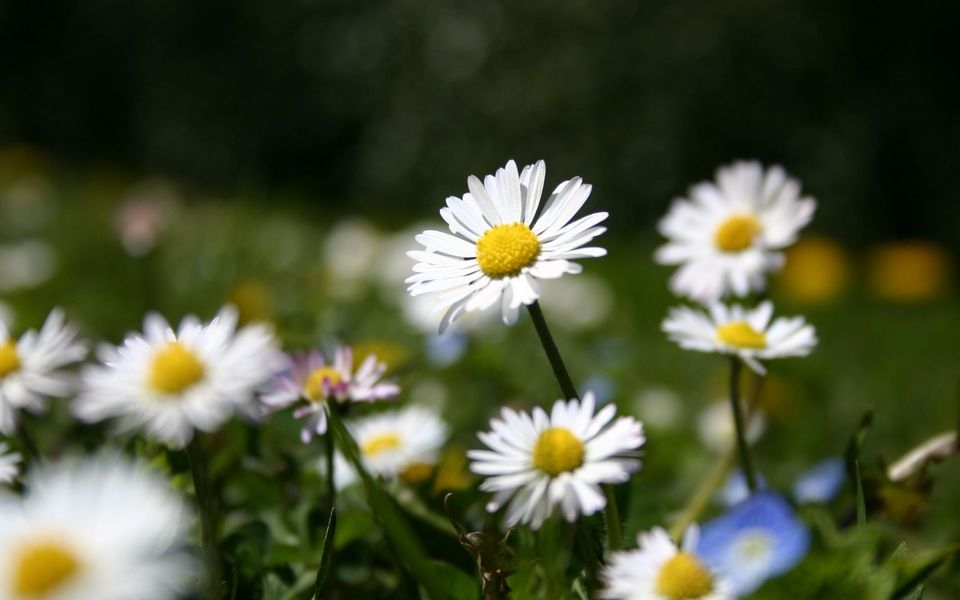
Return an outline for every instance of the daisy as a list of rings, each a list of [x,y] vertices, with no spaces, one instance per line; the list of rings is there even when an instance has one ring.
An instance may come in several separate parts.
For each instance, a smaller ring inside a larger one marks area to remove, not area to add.
[[[365,466],[370,473],[389,479],[400,478],[411,483],[416,483],[426,478],[438,462],[440,449],[449,437],[449,428],[435,411],[424,406],[410,405],[399,410],[376,414],[347,424],[358,445]]]
[[[709,313],[687,307],[673,308],[662,324],[662,330],[667,333],[670,339],[686,349],[735,355],[739,357],[758,374],[765,374],[765,369],[759,360],[765,359],[807,355],[817,343],[815,329],[800,317],[785,318],[781,317],[771,321],[773,306],[771,302],[765,301],[752,310],[735,304],[728,307],[721,303],[712,303],[709,307]]]
[[[580,515],[590,515],[604,508],[606,501],[599,485],[603,483],[623,483],[640,467],[637,452],[645,441],[642,424],[631,417],[622,417],[611,423],[617,408],[611,403],[595,414],[595,400],[592,392],[587,392],[582,400],[556,401],[549,416],[540,406],[533,409],[532,415],[505,408],[501,411],[502,419],[491,419],[491,432],[480,432],[477,437],[491,450],[472,450],[467,453],[472,460],[471,471],[488,478],[479,486],[481,490],[495,493],[486,510],[493,513],[509,501],[506,517],[507,526],[527,522],[535,530],[558,508],[571,523]]]
[[[51,396],[66,396],[72,389],[72,380],[60,369],[65,365],[82,360],[86,354],[85,346],[75,340],[76,330],[65,323],[62,310],[55,309],[49,315],[40,331],[29,330],[18,339],[12,337],[5,323],[0,320],[0,433],[11,436],[16,430],[19,410],[24,409],[34,413],[45,411],[47,398]]]
[[[12,483],[19,473],[19,465],[22,459],[21,455],[16,452],[8,453],[9,448],[6,443],[0,442],[0,484],[7,484]]]
[[[323,434],[327,428],[327,402],[331,400],[338,403],[355,402],[370,402],[394,398],[401,391],[397,383],[380,381],[388,366],[372,354],[367,356],[357,370],[353,372],[353,350],[347,346],[341,346],[335,351],[333,363],[329,363],[322,352],[316,351],[304,355],[286,356],[286,368],[275,377],[270,387],[260,398],[269,410],[277,410],[302,400],[306,404],[293,411],[296,418],[308,418],[301,432],[302,443],[309,443],[314,434]]]
[[[30,475],[25,498],[3,497],[0,501],[0,596],[6,600],[127,600],[166,600],[180,597],[188,588],[193,569],[191,560],[183,547],[190,530],[190,519],[181,500],[161,477],[116,455],[104,455],[94,459],[44,466]]]
[[[702,532],[697,551],[706,563],[726,574],[735,593],[740,596],[747,596],[761,586],[766,580],[789,571],[804,558],[810,546],[810,533],[783,498],[774,492],[757,492],[722,516],[703,525]]]
[[[695,553],[698,537],[698,530],[695,525],[688,528],[683,540],[682,547],[678,548],[663,529],[659,527],[638,535],[638,550],[613,553],[602,575],[606,585],[598,597],[619,600],[731,600],[735,598],[728,581],[707,565]]]
[[[191,440],[195,429],[215,431],[236,412],[252,414],[255,389],[269,380],[282,359],[276,339],[266,326],[256,324],[237,329],[237,310],[226,306],[210,323],[204,325],[194,316],[185,317],[175,332],[163,317],[154,313],[146,316],[143,334],[131,333],[119,347],[102,346],[97,353],[102,365],[88,367],[82,374],[84,389],[73,405],[74,414],[83,421],[94,422],[118,416],[121,430],[144,429],[147,436],[167,443],[174,447],[182,447]]]
[[[583,268],[572,259],[605,256],[604,248],[582,247],[606,230],[599,225],[609,215],[605,212],[596,213],[571,221],[585,202],[592,188],[578,177],[562,182],[554,191],[536,219],[545,177],[544,161],[526,167],[519,175],[515,162],[511,160],[494,175],[487,175],[483,181],[473,175],[468,178],[469,191],[462,198],[450,197],[440,213],[449,226],[450,233],[428,230],[415,237],[425,248],[407,253],[417,262],[413,269],[415,274],[406,280],[411,295],[438,293],[438,309],[447,309],[440,325],[441,332],[464,313],[486,309],[501,299],[503,321],[509,325],[517,320],[519,306],[533,304],[541,296],[537,279],[556,279],[567,273],[579,273]]]
[[[776,165],[766,170],[757,162],[739,162],[717,170],[716,183],[701,183],[690,188],[690,199],[682,198],[675,201],[665,218],[659,222],[659,232],[670,240],[656,251],[656,261],[662,264],[681,265],[671,280],[671,288],[675,293],[705,303],[717,300],[730,293],[740,296],[765,289],[765,274],[779,270],[785,261],[781,250],[795,241],[798,231],[811,220],[816,204],[812,198],[800,196],[800,184]]]

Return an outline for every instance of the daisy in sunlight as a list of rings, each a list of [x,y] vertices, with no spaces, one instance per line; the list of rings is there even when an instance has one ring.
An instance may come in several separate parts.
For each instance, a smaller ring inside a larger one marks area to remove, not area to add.
[[[462,198],[450,197],[440,213],[451,233],[427,230],[415,237],[425,248],[407,253],[415,261],[414,274],[406,280],[411,295],[437,294],[437,310],[446,310],[440,324],[441,333],[465,312],[485,310],[500,301],[503,319],[508,325],[516,321],[520,306],[533,304],[540,295],[538,279],[555,279],[569,273],[580,273],[583,267],[572,261],[580,258],[605,256],[606,249],[584,246],[606,230],[598,225],[609,216],[604,211],[572,220],[586,201],[592,188],[578,177],[560,183],[537,216],[546,173],[544,161],[526,166],[520,174],[512,159],[494,175],[487,175],[483,181],[473,175],[468,178],[469,191]]]
[[[795,241],[799,230],[811,220],[817,203],[810,197],[801,197],[799,182],[791,178],[778,165],[765,170],[759,162],[739,162],[718,169],[715,182],[704,182],[691,187],[688,198],[675,200],[667,215],[659,222],[659,232],[670,240],[658,249],[655,256],[658,263],[680,266],[670,281],[674,293],[705,303],[718,300],[729,294],[740,296],[765,289],[767,275],[780,269],[785,261],[781,250]]]

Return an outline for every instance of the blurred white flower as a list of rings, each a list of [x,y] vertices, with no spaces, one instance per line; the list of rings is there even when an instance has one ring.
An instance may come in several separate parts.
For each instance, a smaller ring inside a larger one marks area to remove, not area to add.
[[[324,243],[323,262],[325,271],[328,278],[326,292],[332,297],[345,300],[353,298],[374,280],[380,254],[380,246],[381,236],[375,227],[366,221],[358,219],[350,219],[336,224],[327,236]]]
[[[376,414],[353,421],[348,421],[347,425],[359,447],[365,468],[373,475],[391,479],[399,478],[410,481],[416,481],[424,470],[432,470],[439,460],[439,452],[449,435],[449,428],[436,410],[421,405],[409,405],[400,409]]]
[[[541,304],[551,317],[551,322],[562,328],[574,331],[590,330],[601,324],[609,315],[613,305],[613,294],[608,284],[599,277],[584,274],[575,278],[568,277],[541,281],[542,297]]]
[[[174,216],[178,202],[178,197],[171,184],[163,181],[151,181],[140,184],[128,194],[127,198],[119,208],[115,217],[115,226],[125,250],[132,256],[142,256],[154,248],[163,232],[168,228]]]
[[[728,399],[711,403],[700,414],[697,421],[697,429],[701,441],[711,452],[718,453],[727,451],[735,441],[735,430],[731,408]],[[758,411],[752,415],[747,425],[745,435],[746,441],[751,444],[756,442],[766,429],[766,418]]]
[[[635,396],[632,404],[634,413],[641,417],[645,425],[656,428],[665,429],[676,427],[680,422],[683,412],[683,406],[682,399],[676,391],[666,387],[652,387],[641,391]]]
[[[22,460],[22,456],[17,452],[8,452],[9,448],[6,443],[0,441],[0,484],[9,484],[19,475],[19,466]]]
[[[47,243],[38,239],[28,239],[23,241],[0,246],[0,292],[7,293],[18,290],[37,287],[49,279],[57,269],[57,259],[53,248]]]

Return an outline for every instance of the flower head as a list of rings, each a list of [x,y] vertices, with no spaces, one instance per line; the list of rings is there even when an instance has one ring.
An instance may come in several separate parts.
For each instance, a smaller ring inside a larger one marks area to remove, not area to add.
[[[65,323],[62,311],[55,309],[49,315],[40,331],[29,330],[18,339],[11,337],[6,324],[0,321],[0,433],[10,435],[15,432],[18,421],[18,411],[22,409],[37,413],[45,410],[48,396],[66,396],[72,389],[72,380],[60,370],[64,365],[82,360],[86,354],[85,346],[75,340],[76,331]]]
[[[472,471],[487,478],[480,487],[495,494],[486,507],[492,513],[509,501],[506,517],[507,524],[528,523],[536,530],[558,508],[571,523],[580,515],[590,515],[602,509],[607,504],[599,484],[625,482],[641,465],[636,453],[645,441],[642,424],[631,417],[621,417],[612,423],[617,407],[611,403],[596,413],[594,395],[587,391],[582,400],[556,401],[550,415],[538,406],[529,414],[503,407],[500,419],[491,419],[491,432],[480,432],[477,437],[491,450],[468,450]]]
[[[329,363],[322,352],[316,351],[286,358],[286,368],[276,376],[268,390],[260,396],[261,401],[271,410],[283,408],[299,401],[304,403],[293,412],[296,418],[308,418],[300,435],[303,442],[308,443],[315,434],[322,434],[327,430],[327,402],[370,402],[394,398],[401,391],[397,383],[380,381],[388,366],[372,354],[367,355],[356,371],[353,370],[353,350],[347,346],[340,346],[335,352],[333,361]]]
[[[180,597],[189,584],[193,564],[183,547],[191,527],[189,515],[181,501],[162,478],[116,455],[104,455],[96,458],[41,467],[30,475],[25,498],[0,498],[0,597],[9,600],[126,600],[133,597],[142,600],[165,600]]]
[[[794,499],[800,504],[815,503],[828,503],[835,497],[842,487],[846,479],[846,466],[843,459],[835,457],[821,462],[800,476],[794,483],[792,490]]]
[[[780,250],[794,242],[798,231],[812,219],[816,204],[812,198],[800,198],[800,184],[776,165],[766,170],[757,162],[739,162],[718,170],[715,183],[704,182],[692,187],[688,198],[677,199],[659,226],[659,232],[670,240],[656,251],[656,261],[662,264],[681,265],[671,280],[671,288],[676,293],[704,303],[715,301],[730,293],[741,296],[766,288],[766,275],[782,267],[784,260]]]
[[[282,359],[275,336],[264,325],[254,324],[237,329],[237,311],[227,306],[210,322],[204,325],[193,315],[183,319],[178,330],[174,331],[163,317],[152,313],[145,318],[143,334],[130,334],[119,347],[102,346],[97,353],[102,365],[88,367],[82,374],[84,389],[73,405],[74,413],[83,421],[94,422],[111,417],[120,417],[120,425],[125,430],[144,429],[148,436],[175,446],[183,446],[192,438],[194,430],[215,431],[236,412],[253,414],[254,390],[269,380]]]
[[[19,472],[19,468],[22,458],[19,452],[8,452],[9,449],[6,443],[0,442],[0,484],[8,484],[14,481]]]
[[[778,494],[771,492],[757,492],[722,516],[703,525],[697,552],[711,567],[724,574],[730,581],[734,592],[739,596],[746,596],[756,590],[766,580],[789,571],[807,554],[810,541],[809,531],[797,518],[788,503]]]
[[[678,548],[661,527],[638,535],[638,549],[631,551],[614,553],[602,575],[606,585],[600,593],[601,598],[621,600],[731,600],[735,598],[726,579],[713,570],[695,553],[699,531],[696,526],[691,526],[684,537],[682,547]]]
[[[556,279],[567,273],[579,273],[582,269],[573,259],[604,256],[607,252],[603,248],[583,246],[606,230],[599,225],[608,216],[606,212],[596,213],[571,221],[585,202],[592,188],[578,177],[562,182],[554,191],[537,217],[545,174],[544,161],[526,166],[520,174],[512,159],[494,175],[487,175],[483,182],[473,175],[468,178],[469,191],[462,198],[450,197],[440,213],[452,233],[428,230],[415,237],[425,249],[408,252],[416,262],[413,275],[407,279],[411,295],[438,293],[438,309],[447,309],[440,325],[441,332],[465,312],[487,309],[499,300],[502,304],[503,320],[509,324],[515,322],[521,305],[533,304],[540,295],[537,279]]]
[[[754,309],[748,309],[736,304],[729,306],[719,303],[709,305],[709,313],[687,307],[673,308],[662,324],[663,331],[683,348],[705,352],[716,352],[738,356],[757,373],[764,374],[766,370],[759,361],[765,359],[807,355],[817,343],[814,328],[805,322],[802,317],[778,318],[771,322],[774,307],[770,301],[764,301]]]

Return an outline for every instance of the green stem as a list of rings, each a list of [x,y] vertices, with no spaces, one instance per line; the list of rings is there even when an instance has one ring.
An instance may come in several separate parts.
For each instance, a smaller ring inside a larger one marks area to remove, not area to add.
[[[205,570],[205,577],[207,588],[207,599],[212,600],[220,600],[220,586],[223,580],[219,550],[217,507],[211,492],[208,476],[198,433],[186,447],[186,451],[192,475],[200,520],[201,534],[201,549]]]
[[[335,508],[336,490],[334,475],[334,444],[332,428],[329,423],[329,418],[327,430],[323,436],[324,440],[327,478],[327,497],[331,508]]]
[[[26,458],[29,458],[31,463],[38,463],[42,461],[42,457],[32,437],[27,430],[26,425],[23,419],[23,414],[17,424],[16,429],[16,434],[20,445]]]
[[[607,527],[607,543],[609,551],[616,551],[622,549],[623,546],[619,514],[613,486],[610,484],[603,484],[602,488],[605,494],[607,501],[605,512]]]
[[[752,494],[757,488],[757,483],[746,439],[745,422],[743,411],[739,396],[739,382],[742,363],[738,357],[734,356],[731,360],[730,389],[730,398],[735,427],[737,446],[740,457],[741,466],[749,489]]]
[[[733,464],[736,455],[735,446],[731,445],[718,459],[710,472],[691,497],[681,514],[671,527],[669,533],[672,539],[679,542],[688,526],[696,520],[709,503],[715,492],[726,479]]]
[[[542,310],[536,300],[535,302],[527,306],[542,345],[566,400],[573,399],[579,397],[554,340],[546,323]]]
[[[574,525],[576,532],[576,540],[586,567],[586,583],[589,590],[592,591],[598,587],[600,567],[600,560],[597,553],[590,530],[587,527],[585,521],[581,520]]]

